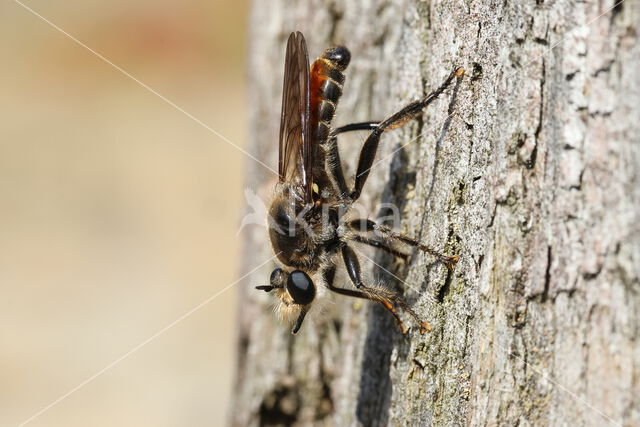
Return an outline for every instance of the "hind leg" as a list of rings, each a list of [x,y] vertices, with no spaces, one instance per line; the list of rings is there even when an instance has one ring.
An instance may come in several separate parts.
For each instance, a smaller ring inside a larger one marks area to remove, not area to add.
[[[434,101],[451,83],[456,77],[457,81],[452,99],[452,104],[455,100],[455,93],[464,73],[463,68],[456,68],[438,88],[422,99],[409,104],[374,127],[372,122],[365,123],[373,128],[372,132],[366,140],[360,153],[354,187],[350,194],[350,198],[355,201],[359,198],[372,166],[376,155],[380,138],[384,132],[395,129],[403,125],[420,114],[422,110]],[[450,111],[453,105],[450,105]]]

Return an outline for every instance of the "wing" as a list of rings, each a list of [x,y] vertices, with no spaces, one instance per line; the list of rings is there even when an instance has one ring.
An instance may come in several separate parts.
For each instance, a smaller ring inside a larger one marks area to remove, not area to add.
[[[281,121],[279,143],[279,174],[280,182],[287,182],[299,186],[303,193],[301,195],[306,203],[312,203],[312,176],[313,154],[309,129],[310,102],[309,97],[309,62],[306,43],[302,33],[296,32],[290,35],[287,43],[284,76]]]

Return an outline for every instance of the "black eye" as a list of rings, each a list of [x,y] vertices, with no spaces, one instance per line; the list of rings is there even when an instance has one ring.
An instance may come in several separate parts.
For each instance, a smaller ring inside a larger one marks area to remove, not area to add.
[[[295,270],[289,274],[287,282],[287,291],[293,299],[296,304],[305,305],[311,303],[315,296],[315,287],[309,276],[301,270]]]

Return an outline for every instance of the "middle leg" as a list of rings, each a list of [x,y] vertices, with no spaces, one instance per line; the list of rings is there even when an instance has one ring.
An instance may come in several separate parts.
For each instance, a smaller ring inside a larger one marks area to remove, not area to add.
[[[399,250],[385,243],[375,239],[373,239],[359,235],[354,235],[356,236],[351,237],[350,240],[371,246],[377,249],[380,249],[396,257],[401,259],[406,262],[410,255]]]
[[[349,222],[348,225],[351,230],[356,233],[371,233],[378,234],[389,240],[394,240],[411,247],[415,247],[424,252],[433,256],[439,261],[446,265],[449,270],[453,270],[460,257],[455,255],[451,256],[446,255],[428,246],[417,240],[396,232],[390,228],[376,223],[368,219],[356,219]]]

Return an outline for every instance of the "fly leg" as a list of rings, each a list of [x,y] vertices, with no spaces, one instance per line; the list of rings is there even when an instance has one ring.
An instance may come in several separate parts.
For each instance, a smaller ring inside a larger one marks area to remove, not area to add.
[[[328,281],[329,289],[335,292],[345,295],[354,296],[374,301],[380,304],[393,315],[403,334],[407,333],[407,329],[402,321],[398,313],[397,308],[401,308],[410,315],[419,326],[421,335],[432,328],[429,323],[421,321],[417,315],[398,295],[391,291],[382,288],[366,286],[362,280],[359,262],[356,254],[350,247],[345,245],[342,249],[343,258],[349,277],[359,291],[336,288]]]
[[[384,132],[395,129],[403,125],[420,114],[423,109],[431,103],[450,85],[455,77],[457,81],[452,99],[452,104],[455,100],[455,95],[464,73],[464,69],[456,68],[439,87],[424,98],[420,100],[412,102],[374,127],[371,133],[365,142],[361,151],[358,164],[354,188],[350,195],[351,201],[356,201],[360,195],[368,176],[376,155],[380,138]],[[373,121],[367,124],[372,125]]]
[[[379,122],[375,121],[366,122],[354,123],[346,125],[336,128],[331,131],[330,136],[333,137],[337,136],[338,134],[353,131],[357,131],[372,130],[378,127]]]
[[[392,314],[402,333],[406,335],[407,329],[389,298],[377,292],[371,292],[375,289],[366,287],[360,281],[360,285],[355,285],[359,290],[346,289],[335,287],[333,284],[333,277],[335,273],[335,268],[328,271],[329,275],[325,274],[326,282],[330,290],[342,295],[365,299],[379,303]],[[351,277],[351,270],[348,269],[350,277]],[[357,264],[357,258],[355,258],[356,262]]]
[[[321,146],[325,153],[325,171],[336,193],[341,200],[348,198],[349,191],[345,179],[336,138],[332,133],[329,137],[326,143]]]
[[[379,225],[372,221],[367,219],[357,219],[352,221],[348,224],[352,231],[373,233],[377,234],[388,240],[399,242],[408,246],[415,247],[424,252],[433,256],[439,261],[446,265],[449,270],[453,270],[460,257],[456,256],[448,256],[428,246],[417,240],[396,232],[388,227],[381,225]]]
[[[367,130],[372,130],[378,126],[378,122],[360,122],[346,125],[332,130],[329,134],[326,142],[321,145],[325,155],[325,171],[336,193],[341,200],[348,199],[349,191],[345,180],[338,147],[337,142],[337,135],[348,132]]]
[[[365,244],[384,251],[396,257],[401,259],[406,262],[410,255],[399,250],[384,242],[377,240],[358,235],[355,236],[350,239],[356,242]]]

